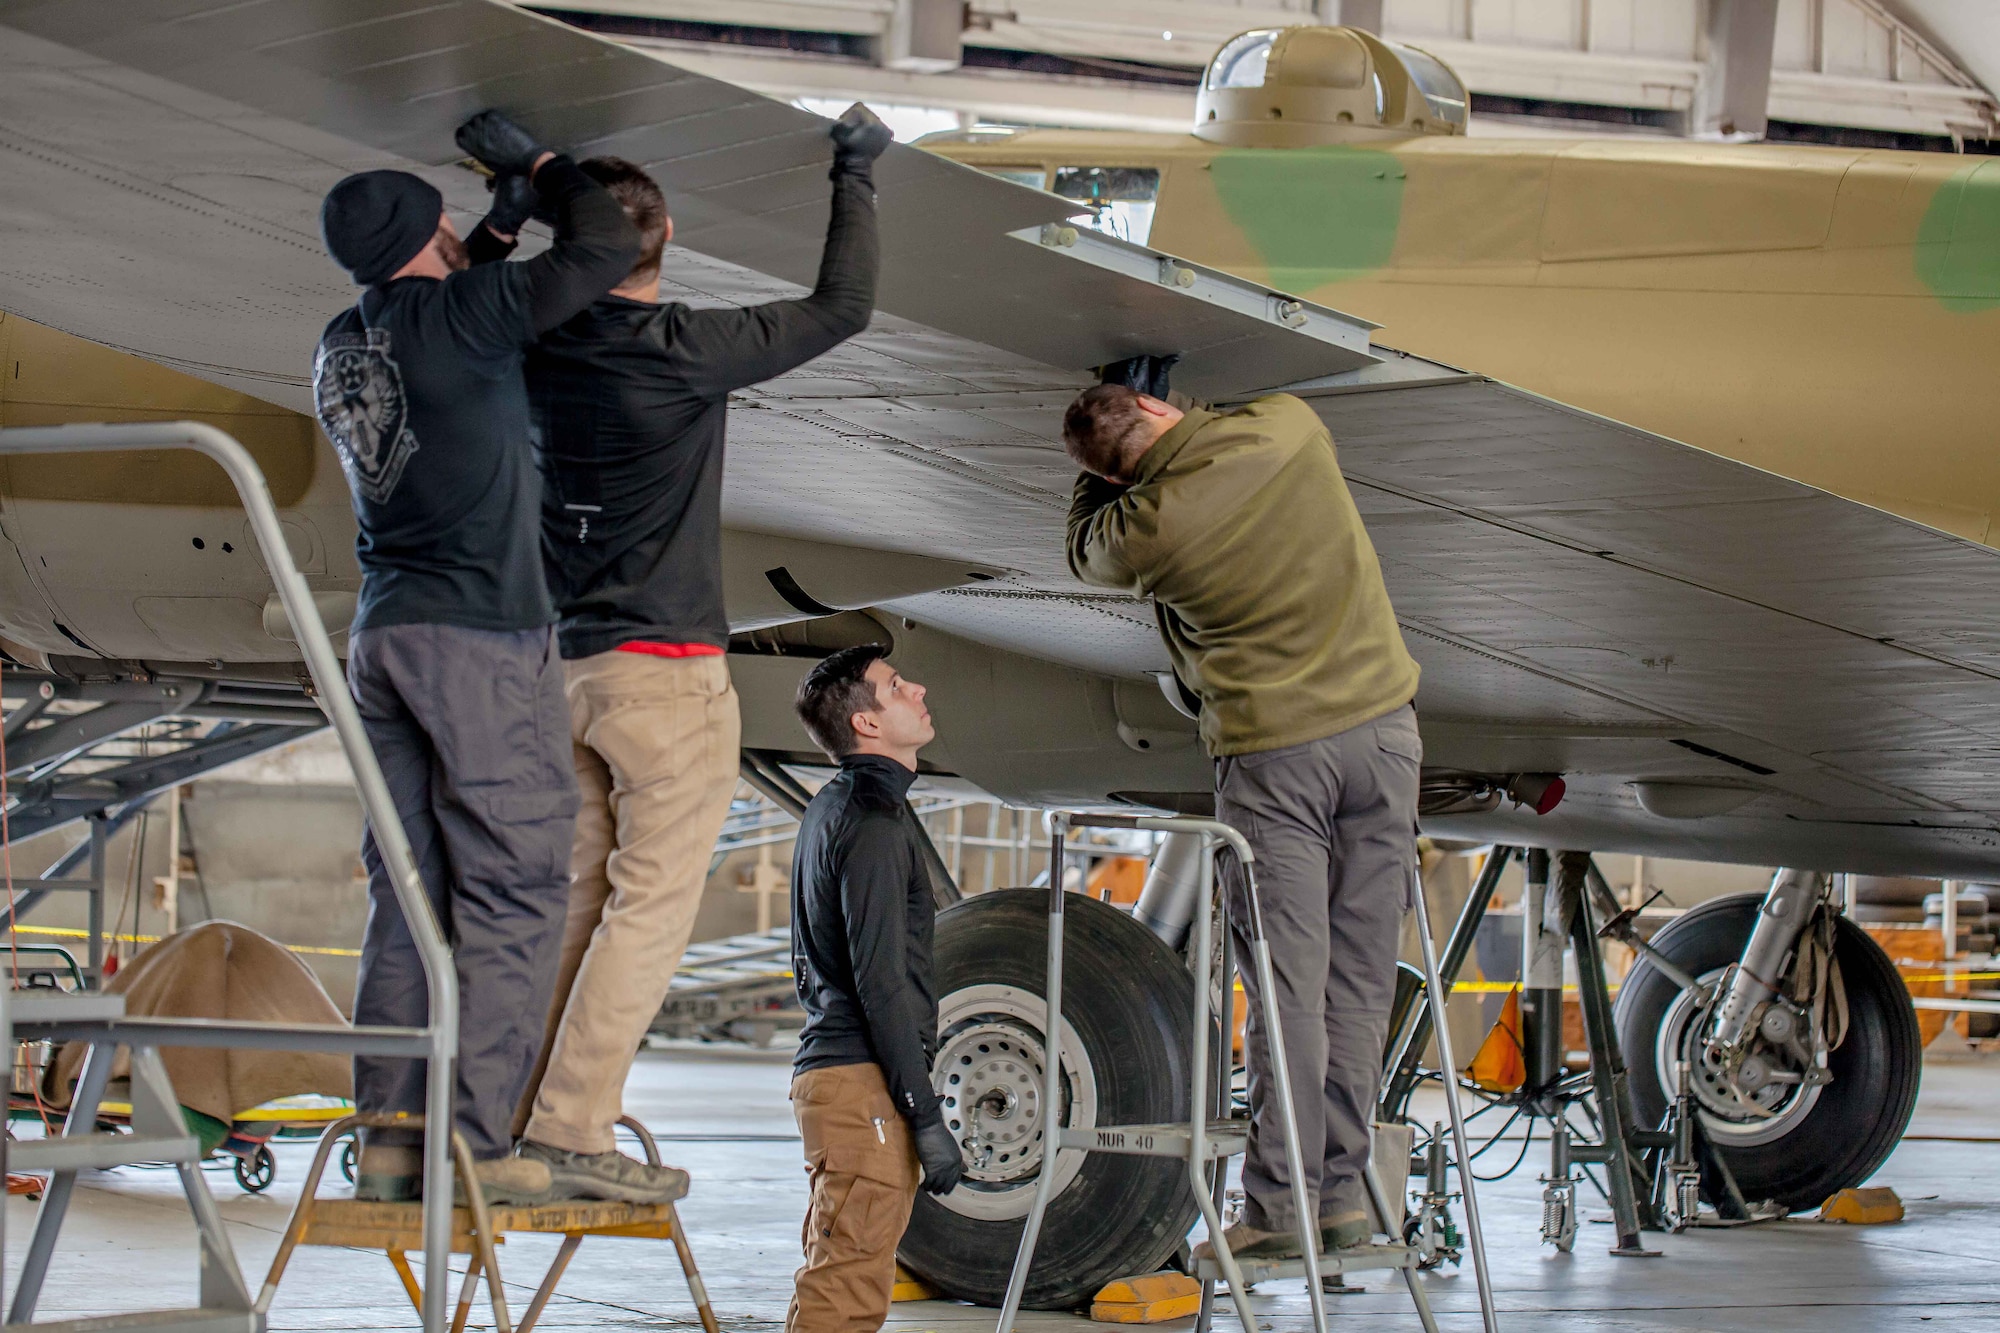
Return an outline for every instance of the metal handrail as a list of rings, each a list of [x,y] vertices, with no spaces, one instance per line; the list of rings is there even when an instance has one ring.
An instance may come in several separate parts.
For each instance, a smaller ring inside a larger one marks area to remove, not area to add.
[[[219,463],[236,488],[317,691],[319,706],[328,714],[356,780],[363,807],[424,969],[431,1019],[424,1029],[390,1029],[398,1038],[421,1038],[427,1062],[425,1125],[447,1127],[452,1123],[454,1066],[458,1040],[458,989],[453,961],[424,888],[412,850],[311,593],[292,556],[263,473],[246,448],[222,430],[197,422],[94,424],[0,430],[0,455],[191,449]],[[443,1333],[448,1297],[452,1176],[449,1134],[425,1130],[423,1155],[425,1274],[422,1324],[427,1333]],[[384,1030],[352,1028],[356,1047],[380,1041]],[[318,1024],[312,1029],[320,1050],[331,1036]]]

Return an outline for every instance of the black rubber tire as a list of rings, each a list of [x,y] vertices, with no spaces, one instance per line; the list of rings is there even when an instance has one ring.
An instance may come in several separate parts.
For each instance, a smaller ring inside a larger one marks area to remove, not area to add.
[[[342,1144],[338,1156],[338,1166],[342,1176],[349,1185],[354,1184],[357,1176],[358,1140],[357,1136],[349,1135]]]
[[[1832,1079],[1808,1114],[1783,1138],[1751,1148],[1718,1149],[1748,1201],[1773,1199],[1793,1211],[1815,1208],[1839,1189],[1861,1185],[1881,1166],[1900,1139],[1914,1110],[1921,1072],[1922,1043],[1906,987],[1884,950],[1858,926],[1843,918],[1837,922],[1835,949],[1846,989],[1850,1018],[1846,1040],[1828,1057]],[[1656,1071],[1655,1042],[1663,1017],[1678,991],[1673,983],[1643,959],[1632,971],[1618,994],[1614,1019],[1629,1071],[1629,1086],[1638,1126],[1648,1129],[1662,1121],[1669,1100]],[[1716,899],[1696,907],[1661,930],[1652,945],[1686,972],[1700,976],[1738,960],[1753,926],[1763,895],[1747,894]],[[1704,1194],[1713,1204],[1721,1190],[1720,1180],[1704,1177]]]
[[[1071,895],[1066,903],[1064,1013],[1086,1048],[1097,1083],[1099,1125],[1184,1121],[1188,1109],[1192,982],[1180,956],[1121,911],[1081,895]],[[1190,1231],[1198,1211],[1181,1160],[1092,1153],[1074,1180],[1051,1201],[1023,1300],[1028,1309],[1072,1309],[1088,1303],[1099,1288],[1115,1279],[1164,1267]],[[934,947],[935,992],[941,999],[967,986],[999,983],[1041,994],[1045,985],[1048,897],[1045,890],[1002,890],[968,898],[939,914]],[[930,1195],[920,1194],[898,1253],[901,1263],[945,1295],[991,1307],[1002,1304],[1025,1220],[980,1220],[953,1212]]]
[[[260,1194],[267,1190],[274,1181],[276,1169],[275,1157],[267,1146],[259,1145],[251,1159],[237,1157],[234,1162],[234,1173],[239,1186],[248,1193]]]

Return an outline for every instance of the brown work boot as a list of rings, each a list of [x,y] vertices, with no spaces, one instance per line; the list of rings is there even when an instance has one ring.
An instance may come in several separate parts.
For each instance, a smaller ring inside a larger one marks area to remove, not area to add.
[[[509,1156],[474,1161],[473,1174],[487,1206],[533,1206],[550,1202],[558,1197],[551,1172],[546,1164],[517,1156]],[[463,1204],[466,1200],[465,1182],[455,1178],[454,1201]]]
[[[1296,1230],[1277,1232],[1259,1230],[1240,1221],[1228,1226],[1223,1234],[1231,1255],[1239,1259],[1294,1259],[1302,1257]],[[1205,1240],[1194,1248],[1193,1256],[1196,1261],[1214,1258],[1214,1248],[1210,1241]]]
[[[1369,1243],[1374,1235],[1374,1229],[1368,1214],[1361,1209],[1324,1215],[1318,1219],[1320,1245],[1323,1253],[1356,1247]]]
[[[686,1197],[691,1179],[687,1171],[669,1166],[651,1166],[614,1151],[595,1154],[576,1153],[524,1138],[516,1148],[519,1159],[545,1165],[553,1177],[554,1197],[561,1199],[595,1199],[641,1204],[670,1204]]]

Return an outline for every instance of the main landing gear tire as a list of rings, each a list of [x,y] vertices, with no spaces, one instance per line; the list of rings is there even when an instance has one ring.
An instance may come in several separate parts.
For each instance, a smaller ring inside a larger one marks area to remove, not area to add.
[[[1768,1116],[1730,1110],[1722,1096],[1694,1080],[1705,1135],[1728,1166],[1747,1202],[1771,1199],[1793,1211],[1814,1208],[1842,1188],[1860,1185],[1878,1169],[1901,1137],[1914,1109],[1920,1076],[1922,1044],[1906,988],[1886,953],[1860,928],[1842,917],[1837,923],[1835,949],[1850,1011],[1845,1041],[1828,1056],[1832,1082],[1818,1088],[1774,1087]],[[1685,1057],[1697,1072],[1698,1007],[1655,967],[1641,959],[1618,995],[1614,1019],[1629,1069],[1629,1086],[1638,1125],[1658,1125],[1667,1110],[1676,1061]],[[1650,943],[1670,960],[1703,982],[1712,982],[1741,957],[1763,898],[1753,894],[1716,899],[1693,909],[1660,931]],[[1705,1169],[1702,1192],[1712,1203],[1725,1193],[1719,1176]]]
[[[946,1119],[966,1154],[968,1179],[943,1199],[920,1193],[898,1254],[902,1265],[946,1295],[986,1306],[1001,1305],[1041,1168],[1047,1120],[1043,1112],[1047,892],[1006,889],[968,898],[938,915],[933,968],[940,1011],[936,1080]],[[1065,911],[1063,1098],[1059,1122],[1070,1127],[1184,1121],[1189,1087],[1192,981],[1180,956],[1122,911],[1075,894]],[[1063,1151],[1056,1160],[1058,1191],[1046,1214],[1024,1298],[1026,1309],[1071,1309],[1088,1303],[1096,1290],[1114,1279],[1161,1269],[1184,1241],[1197,1213],[1183,1160]]]

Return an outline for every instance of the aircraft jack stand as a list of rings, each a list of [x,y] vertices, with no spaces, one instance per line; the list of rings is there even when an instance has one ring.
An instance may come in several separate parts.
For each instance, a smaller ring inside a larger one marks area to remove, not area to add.
[[[468,1205],[452,1209],[452,1252],[471,1254],[450,1327],[453,1333],[464,1333],[480,1276],[486,1276],[496,1333],[531,1333],[585,1236],[616,1236],[672,1240],[705,1333],[720,1331],[674,1204],[643,1205],[600,1201],[565,1201],[530,1207],[489,1206],[475,1188],[467,1191]],[[422,1249],[421,1204],[316,1198],[316,1191],[333,1145],[349,1131],[360,1126],[418,1128],[421,1116],[357,1114],[331,1124],[322,1136],[297,1205],[255,1306],[260,1316],[268,1311],[294,1250],[303,1244],[383,1250],[421,1317],[423,1297],[407,1252]],[[511,1322],[496,1254],[507,1232],[563,1234],[563,1243],[518,1326]],[[660,1165],[657,1147],[649,1133],[631,1116],[617,1122],[637,1135],[648,1165]],[[454,1131],[451,1141],[460,1180],[472,1180],[472,1160],[464,1140]]]
[[[1048,817],[1052,837],[1045,1031],[1048,1045],[1042,1104],[1052,1109],[1062,1105],[1063,873],[1071,828],[1113,828],[1199,835],[1202,847],[1189,962],[1194,976],[1189,1120],[1180,1123],[1050,1129],[1037,1185],[997,1325],[997,1333],[1013,1333],[1043,1220],[1055,1191],[1057,1153],[1066,1150],[1182,1158],[1215,1254],[1196,1265],[1203,1296],[1197,1330],[1208,1333],[1214,1282],[1226,1282],[1244,1333],[1255,1333],[1259,1326],[1247,1292],[1256,1280],[1313,1274],[1306,1285],[1315,1333],[1328,1333],[1323,1283],[1363,1269],[1399,1269],[1426,1333],[1438,1328],[1417,1271],[1424,1256],[1418,1247],[1404,1244],[1366,1245],[1320,1255],[1316,1211],[1309,1202],[1286,1062],[1275,1060],[1271,1070],[1305,1260],[1240,1260],[1227,1249],[1219,1204],[1226,1158],[1246,1149],[1249,1122],[1233,1117],[1211,1120],[1210,1077],[1226,1089],[1228,1040],[1211,1055],[1210,985],[1216,959],[1214,939],[1215,857],[1225,848],[1235,856],[1243,875],[1248,934],[1271,1045],[1282,1051],[1282,1024],[1255,880],[1253,852],[1240,832],[1215,820],[1053,811]],[[1413,889],[1440,1048],[1447,1069],[1454,1067],[1443,1017],[1444,998],[1419,875],[1413,869]],[[1498,1331],[1471,1173],[1462,1171],[1463,1196],[1486,1333]],[[1456,1083],[1445,1081],[1458,1162],[1470,1161]],[[1403,1209],[1390,1209],[1371,1163],[1364,1176],[1372,1205],[1383,1222],[1398,1225]],[[1229,977],[1228,933],[1225,923],[1222,958]]]

